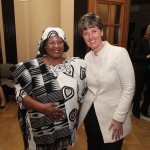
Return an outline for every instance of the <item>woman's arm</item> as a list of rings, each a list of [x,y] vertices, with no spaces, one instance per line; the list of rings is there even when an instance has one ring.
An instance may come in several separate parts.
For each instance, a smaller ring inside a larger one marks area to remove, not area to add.
[[[22,63],[18,64],[11,69],[12,75],[13,76],[16,89],[16,97],[17,101],[19,104],[21,108],[31,109],[42,113],[50,117],[56,118],[55,119],[60,117],[63,111],[63,110],[57,108],[57,104],[53,103],[42,103],[38,101],[32,97],[33,93],[32,81],[32,77],[29,71],[30,65],[31,64],[27,64]]]
[[[55,103],[42,103],[35,100],[30,96],[28,95],[23,98],[23,103],[26,108],[30,109],[35,110],[44,114],[49,117],[51,117],[55,119],[58,119],[62,117],[63,110],[56,107],[59,105]]]
[[[116,58],[116,62],[115,66],[119,79],[117,82],[120,82],[120,84],[122,92],[120,96],[120,99],[114,115],[113,118],[115,120],[124,123],[125,120],[127,115],[130,108],[134,93],[135,89],[135,78],[133,66],[127,51],[126,49],[122,48],[120,52],[119,54],[118,52],[118,57]]]
[[[37,101],[27,94],[27,92],[25,92],[23,88],[18,84],[16,86],[15,84],[16,90],[16,97],[17,101],[19,104],[21,108],[31,109],[42,113],[49,117],[51,117],[55,119],[58,119],[62,117],[63,110],[62,109],[58,109],[57,106],[59,106],[55,103],[47,103],[45,104]]]
[[[148,53],[147,54],[148,48],[149,46],[148,41],[147,41],[143,39],[139,40],[135,48],[133,55],[133,61],[136,62],[147,62],[148,61],[147,57]]]
[[[122,93],[120,99],[120,100],[116,109],[115,114],[114,114],[111,122],[108,130],[113,129],[112,134],[112,139],[119,140],[123,134],[123,124],[129,111],[132,100],[134,94],[135,86],[135,79],[133,67],[129,56],[127,50],[123,49],[122,49],[120,54],[118,56],[116,63],[116,70],[119,77],[120,83],[121,81]]]

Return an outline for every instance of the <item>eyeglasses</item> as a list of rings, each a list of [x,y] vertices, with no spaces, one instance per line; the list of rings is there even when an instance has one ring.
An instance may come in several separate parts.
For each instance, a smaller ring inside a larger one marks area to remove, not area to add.
[[[64,44],[64,42],[62,41],[56,41],[58,42],[54,41],[48,41],[48,44],[53,47],[54,46],[57,44],[59,46],[63,46]]]

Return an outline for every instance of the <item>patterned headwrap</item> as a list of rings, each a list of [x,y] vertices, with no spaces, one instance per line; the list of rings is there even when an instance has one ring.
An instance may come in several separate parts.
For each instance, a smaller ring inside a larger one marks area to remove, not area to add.
[[[65,34],[63,30],[57,27],[49,27],[47,28],[43,31],[43,32],[42,36],[39,42],[38,46],[39,50],[43,45],[43,43],[47,38],[55,36],[61,37],[66,43],[66,38]]]

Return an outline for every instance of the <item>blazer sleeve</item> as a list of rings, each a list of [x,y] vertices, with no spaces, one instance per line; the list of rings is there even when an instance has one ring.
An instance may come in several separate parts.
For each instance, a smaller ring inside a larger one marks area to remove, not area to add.
[[[113,118],[113,119],[118,121],[120,122],[124,122],[128,113],[128,112],[130,108],[134,93],[135,89],[135,77],[133,67],[129,56],[127,50],[123,48],[120,52],[117,59],[116,60],[116,70],[117,72],[121,83],[122,91],[119,102],[114,115]]]

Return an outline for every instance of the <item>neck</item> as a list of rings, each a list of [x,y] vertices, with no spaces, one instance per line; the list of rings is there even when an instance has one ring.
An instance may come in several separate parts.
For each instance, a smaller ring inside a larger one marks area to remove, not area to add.
[[[62,57],[54,59],[50,57],[47,55],[46,56],[46,57],[48,61],[48,65],[53,65],[54,66],[60,64],[64,61],[64,57]]]
[[[94,54],[96,55],[104,46],[103,42],[102,42],[97,49],[93,50]]]

